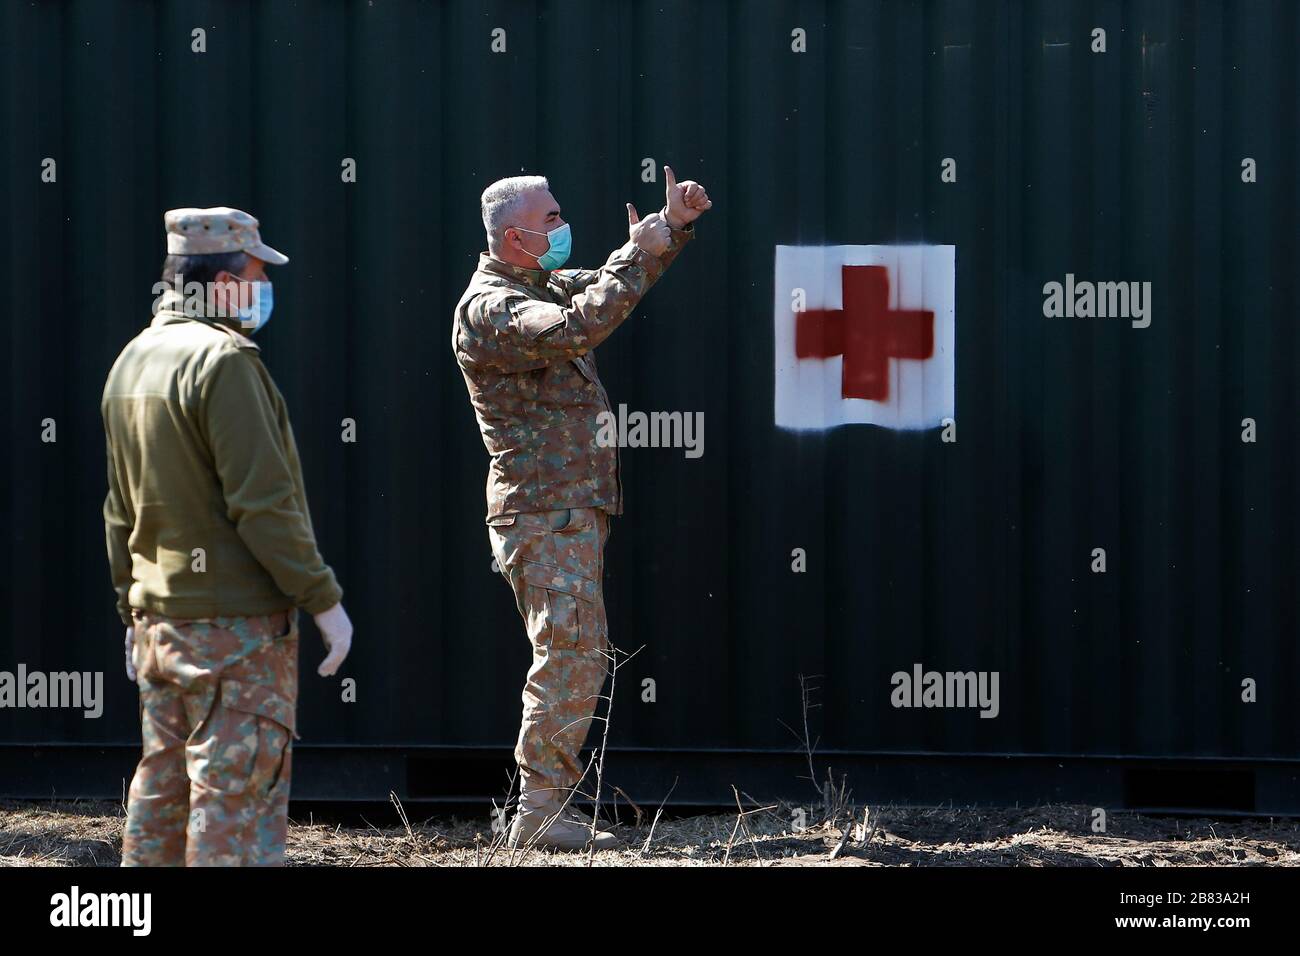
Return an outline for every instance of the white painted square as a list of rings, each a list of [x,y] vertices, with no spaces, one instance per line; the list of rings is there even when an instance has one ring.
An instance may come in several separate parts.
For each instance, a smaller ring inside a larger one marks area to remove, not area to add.
[[[955,417],[955,245],[903,245],[777,246],[775,256],[774,311],[775,333],[775,424],[788,429],[826,429],[848,424],[870,424],[897,429],[923,429],[941,426],[943,419]],[[795,316],[792,306],[792,290],[805,289],[807,310],[841,308],[841,267],[845,265],[884,265],[890,272],[890,309],[926,309],[934,312],[934,351],[929,359],[889,358],[889,398],[884,401],[841,397],[842,357],[798,359],[795,354]]]

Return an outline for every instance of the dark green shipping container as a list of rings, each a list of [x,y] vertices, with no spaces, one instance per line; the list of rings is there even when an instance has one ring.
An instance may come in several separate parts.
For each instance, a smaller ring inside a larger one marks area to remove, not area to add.
[[[484,245],[477,198],[489,181],[523,171],[547,174],[575,233],[574,263],[594,266],[626,238],[625,201],[657,209],[663,182],[643,182],[644,160],[704,183],[715,201],[695,240],[599,356],[611,400],[633,409],[704,413],[704,455],[663,447],[622,451],[627,510],[611,536],[606,591],[614,643],[640,653],[619,674],[609,776],[639,800],[730,802],[732,782],[751,793],[805,795],[800,674],[810,679],[817,773],[833,766],[864,800],[1047,800],[1277,812],[1300,810],[1297,479],[1300,8],[1289,0],[1097,2],[773,2],[38,2],[1,7],[0,282],[6,301],[5,465],[0,468],[0,669],[103,671],[103,716],[68,710],[0,709],[0,796],[119,796],[139,750],[136,691],[124,678],[99,514],[105,488],[99,389],[117,350],[146,322],[164,247],[164,209],[227,204],[250,210],[293,263],[276,273],[277,315],[259,339],[291,410],[322,550],[339,575],[358,634],[343,675],[356,679],[355,704],[314,674],[319,645],[304,641],[297,798],[476,800],[502,791],[530,653],[509,591],[491,567],[482,496],[487,461],[450,348],[450,314]],[[793,432],[774,425],[776,247],[919,244],[955,246],[955,443],[936,428],[902,431],[868,425]],[[1044,283],[1081,279],[1151,282],[1151,322],[1044,316]],[[999,710],[893,707],[891,674],[923,669],[998,672]],[[345,418],[356,421],[357,442],[339,440]]]

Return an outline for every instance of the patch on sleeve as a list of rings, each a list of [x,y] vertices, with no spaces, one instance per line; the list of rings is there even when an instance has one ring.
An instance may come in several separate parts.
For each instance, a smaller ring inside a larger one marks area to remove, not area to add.
[[[563,326],[566,320],[560,307],[552,303],[529,299],[518,299],[510,302],[509,307],[514,321],[519,329],[530,339],[537,340],[554,332]]]

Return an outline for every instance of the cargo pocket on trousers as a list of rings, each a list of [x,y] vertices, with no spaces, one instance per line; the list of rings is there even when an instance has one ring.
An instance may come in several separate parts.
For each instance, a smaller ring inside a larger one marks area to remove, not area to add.
[[[524,561],[520,569],[520,575],[530,588],[538,591],[537,600],[545,601],[546,607],[530,608],[530,613],[546,614],[549,634],[543,642],[547,646],[561,649],[592,648],[599,647],[599,619],[596,612],[598,596],[596,581],[554,566]]]
[[[219,704],[222,717],[213,728],[215,745],[209,769],[217,788],[228,794],[244,794],[267,800],[274,796],[281,783],[288,748],[295,726],[295,710],[293,702],[264,686],[224,678],[221,683]]]

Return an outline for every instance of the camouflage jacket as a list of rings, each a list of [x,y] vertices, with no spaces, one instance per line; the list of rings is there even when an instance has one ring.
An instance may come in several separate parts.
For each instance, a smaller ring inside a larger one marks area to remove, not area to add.
[[[669,250],[656,258],[629,241],[612,253],[600,269],[531,270],[505,263],[484,253],[454,313],[452,344],[491,461],[487,481],[487,522],[505,524],[507,515],[560,508],[599,507],[614,515],[622,512],[618,448],[598,445],[599,413],[612,410],[596,368],[594,351],[624,320],[694,234],[690,225],[672,232]]]

